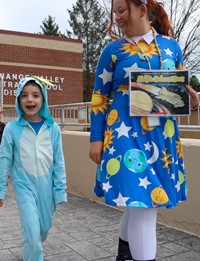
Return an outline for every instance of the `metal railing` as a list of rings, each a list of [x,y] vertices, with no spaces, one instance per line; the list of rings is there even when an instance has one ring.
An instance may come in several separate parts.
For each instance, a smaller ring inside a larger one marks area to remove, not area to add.
[[[55,121],[63,128],[67,126],[76,126],[89,128],[90,126],[90,102],[84,102],[82,103],[63,104],[61,105],[51,105],[49,106],[50,112]],[[177,121],[180,129],[189,129],[200,130],[200,110],[199,107],[196,111],[192,111],[192,114],[188,116],[177,116]],[[3,111],[4,122],[7,122],[11,120],[17,116],[15,110],[13,109],[8,109]]]
[[[64,104],[60,105],[49,105],[49,109],[51,114],[54,119],[62,128],[66,126],[77,126],[88,127],[90,126],[89,115],[90,102],[85,102],[81,103]],[[15,109],[4,109],[3,112],[3,121],[6,123],[17,117],[17,115]]]

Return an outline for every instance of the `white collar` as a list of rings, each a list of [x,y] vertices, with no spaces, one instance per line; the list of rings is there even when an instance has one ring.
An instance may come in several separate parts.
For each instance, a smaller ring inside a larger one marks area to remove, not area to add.
[[[153,41],[153,37],[152,28],[149,32],[141,36],[135,36],[133,37],[136,43],[138,44],[138,42],[142,39],[148,44],[149,44]],[[124,38],[127,40],[129,37],[128,38],[125,34]],[[155,30],[155,35],[157,35],[157,33]]]

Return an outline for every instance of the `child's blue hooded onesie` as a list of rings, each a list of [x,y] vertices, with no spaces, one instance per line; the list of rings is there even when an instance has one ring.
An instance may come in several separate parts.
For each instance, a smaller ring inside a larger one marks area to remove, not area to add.
[[[49,113],[47,97],[47,92],[45,84],[39,80],[33,77],[26,77],[19,82],[16,98],[16,110],[19,117],[6,125],[0,149],[0,199],[5,199],[6,195],[8,174],[12,169],[12,181],[19,210],[23,236],[24,261],[43,261],[42,246],[41,242],[46,239],[48,232],[52,225],[52,219],[57,203],[67,202],[66,185],[66,178],[65,165],[62,147],[61,132],[59,127],[54,121]],[[23,111],[18,100],[20,94],[25,84],[30,81],[33,81],[40,86],[43,96],[43,105],[40,111],[40,115],[44,118],[44,122],[37,135],[29,123],[23,117]]]

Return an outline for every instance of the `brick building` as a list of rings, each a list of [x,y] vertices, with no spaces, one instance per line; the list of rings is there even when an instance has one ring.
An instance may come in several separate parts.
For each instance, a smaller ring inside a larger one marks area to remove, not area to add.
[[[10,31],[0,30],[0,74],[3,78],[3,86],[4,108],[13,108],[15,101],[15,95],[18,81],[26,75],[35,75],[50,80],[55,86],[48,86],[48,91],[49,105],[56,104],[78,103],[83,101],[83,83],[82,60],[82,43],[80,40],[42,35]]]

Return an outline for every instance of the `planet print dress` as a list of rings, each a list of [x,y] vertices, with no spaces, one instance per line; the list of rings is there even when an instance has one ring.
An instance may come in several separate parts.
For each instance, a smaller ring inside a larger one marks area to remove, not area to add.
[[[91,104],[91,127],[90,142],[99,141],[103,141],[102,159],[101,164],[97,167],[94,191],[98,197],[105,197],[105,203],[114,206],[126,206],[148,208],[157,208],[161,207],[172,208],[187,198],[187,187],[182,147],[175,117],[171,116],[163,117],[159,117],[160,123],[154,127],[148,125],[146,116],[129,116],[129,70],[150,70],[148,63],[140,57],[141,51],[137,46],[123,38],[110,42],[104,49],[100,57],[96,71],[95,84]],[[148,44],[144,39],[140,39],[138,44],[145,53],[148,58],[152,70],[183,69],[183,56],[179,45],[175,39],[158,34],[156,36],[157,47],[154,38]],[[158,47],[162,57],[162,64],[158,53]],[[112,98],[112,104],[108,103]]]

